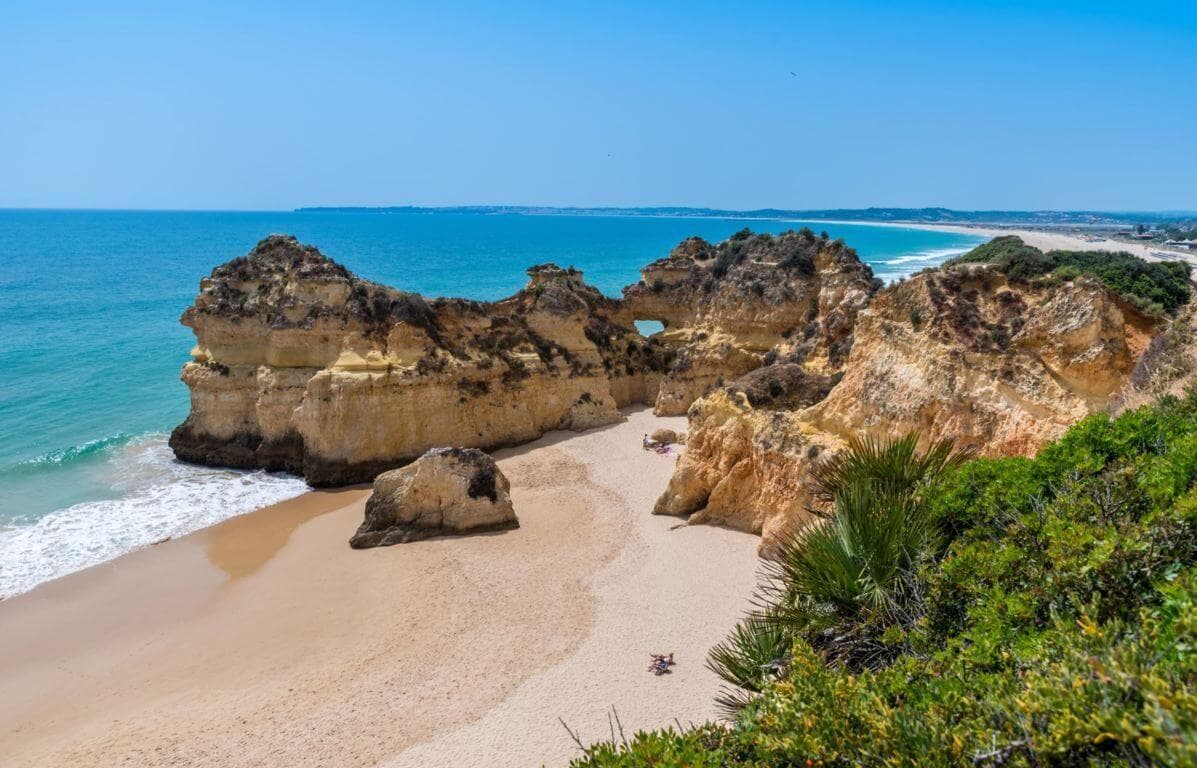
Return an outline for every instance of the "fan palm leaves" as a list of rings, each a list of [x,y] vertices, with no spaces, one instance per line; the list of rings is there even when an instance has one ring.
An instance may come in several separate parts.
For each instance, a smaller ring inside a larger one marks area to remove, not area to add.
[[[836,453],[812,468],[811,475],[814,481],[813,496],[822,501],[835,504],[839,493],[859,484],[864,484],[880,496],[889,498],[912,494],[920,486],[941,476],[947,471],[959,465],[971,457],[971,451],[956,451],[951,440],[941,440],[931,443],[925,451],[918,451],[919,432],[911,432],[902,437],[890,439],[867,436],[859,436],[852,439],[845,450]]]
[[[922,500],[923,488],[969,458],[969,452],[956,451],[950,441],[937,441],[921,451],[917,432],[894,439],[863,437],[851,441],[848,447],[812,469],[814,498],[832,506],[835,511],[783,541],[778,559],[766,566],[765,579],[758,594],[759,612],[742,622],[725,642],[713,649],[709,666],[729,683],[748,693],[723,696],[719,702],[729,711],[741,706],[771,678],[761,670],[787,656],[794,638],[801,637],[823,652],[828,661],[866,669],[885,665],[896,651],[880,639],[890,627],[909,627],[922,611],[922,588],[917,578],[918,567],[936,552],[938,529]]]
[[[755,694],[759,693],[788,666],[792,637],[781,624],[763,615],[751,614],[737,624],[729,637],[711,650],[706,665],[731,686],[724,688],[716,698],[717,705],[729,716],[743,708]]]

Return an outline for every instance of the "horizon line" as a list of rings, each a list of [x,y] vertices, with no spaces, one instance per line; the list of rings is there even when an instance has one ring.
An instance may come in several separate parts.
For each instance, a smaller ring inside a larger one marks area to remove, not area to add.
[[[764,207],[739,209],[692,205],[595,205],[472,203],[468,204],[424,205],[414,204],[342,205],[306,205],[287,208],[178,208],[166,207],[160,208],[81,206],[0,206],[0,212],[81,212],[112,213],[286,213],[352,211],[366,212],[375,211],[504,211],[514,214],[535,211],[583,212],[587,211],[632,212],[660,211],[697,212],[743,216],[766,213],[784,215],[828,213],[861,213],[891,211],[937,211],[966,214],[996,213],[1005,214],[1079,214],[1104,215],[1197,216],[1197,210],[1175,209],[1029,208],[954,208],[940,205],[918,206],[886,206],[799,208]]]

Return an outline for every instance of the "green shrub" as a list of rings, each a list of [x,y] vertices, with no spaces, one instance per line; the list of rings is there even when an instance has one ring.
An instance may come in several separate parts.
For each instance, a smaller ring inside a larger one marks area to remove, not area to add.
[[[993,239],[948,263],[989,263],[1008,277],[1011,281],[1026,282],[1038,279],[1050,285],[1086,274],[1096,277],[1142,311],[1154,315],[1174,311],[1189,300],[1191,266],[1184,262],[1149,262],[1125,252],[1083,251],[1051,251],[1045,254],[1014,236],[1004,236]]]
[[[1082,272],[1080,268],[1072,264],[1064,264],[1055,269],[1054,274],[1062,280],[1069,281],[1073,280],[1080,276]]]
[[[710,651],[707,666],[729,684],[716,698],[716,702],[725,713],[733,716],[751,700],[753,694],[759,694],[775,679],[788,663],[793,638],[781,623],[766,616],[750,615],[737,624],[730,636]]]
[[[741,766],[753,766],[751,759],[726,729],[715,725],[707,724],[687,731],[674,730],[672,726],[659,731],[638,733],[629,741],[623,739],[601,742],[583,748],[583,756],[571,762],[571,766],[601,766],[605,768],[646,768],[650,766],[673,766],[691,768],[725,768],[730,765]]]

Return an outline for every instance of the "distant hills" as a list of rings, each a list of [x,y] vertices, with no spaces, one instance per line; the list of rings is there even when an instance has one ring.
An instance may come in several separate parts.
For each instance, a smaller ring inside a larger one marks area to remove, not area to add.
[[[684,207],[573,207],[480,205],[475,206],[426,207],[410,206],[366,207],[306,207],[295,209],[300,212],[363,213],[524,215],[566,215],[735,218],[752,219],[801,219],[875,222],[985,224],[1014,224],[1030,226],[1052,226],[1071,225],[1110,226],[1165,222],[1194,218],[1197,213],[1185,212],[1025,211],[964,211],[938,207],[926,208],[805,209],[799,210],[770,208],[742,211],[708,208]]]

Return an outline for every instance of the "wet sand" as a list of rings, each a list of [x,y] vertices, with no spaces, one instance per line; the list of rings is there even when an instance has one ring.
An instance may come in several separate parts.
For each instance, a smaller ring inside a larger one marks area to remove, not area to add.
[[[521,529],[355,552],[345,543],[360,521],[367,489],[315,492],[58,580],[0,604],[0,751],[6,765],[401,766],[562,765],[577,752],[558,716],[589,741],[607,736],[607,711],[614,705],[627,731],[713,718],[717,678],[703,667],[704,656],[748,606],[757,567],[755,537],[648,514],[676,460],[640,450],[641,435],[659,426],[684,427],[684,419],[658,419],[639,409],[624,423],[582,434],[554,433],[530,445],[495,454],[509,479]],[[644,671],[650,652],[675,652],[678,663],[671,675],[655,677]]]

